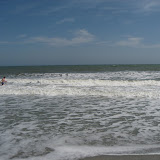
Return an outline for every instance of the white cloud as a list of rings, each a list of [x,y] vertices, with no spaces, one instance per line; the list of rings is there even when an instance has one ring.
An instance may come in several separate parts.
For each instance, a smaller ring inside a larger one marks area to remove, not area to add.
[[[143,38],[137,37],[130,37],[125,40],[122,40],[115,43],[115,45],[122,46],[134,47],[138,47],[142,46],[142,42]]]
[[[79,30],[74,33],[74,37],[70,39],[58,37],[53,38],[55,37],[49,38],[51,37],[33,37],[25,41],[27,43],[42,43],[54,46],[71,46],[83,44],[93,42],[95,40],[95,36],[90,33],[86,30],[84,29],[80,29],[82,30]]]
[[[141,48],[153,48],[151,49],[156,48],[160,48],[160,43],[158,44],[146,44],[143,42],[144,38],[138,37],[128,37],[127,39],[118,41],[114,43],[112,41],[112,45],[111,43],[108,45],[113,46],[117,46],[126,47]]]
[[[48,15],[53,13],[60,12],[62,10],[67,9],[70,7],[68,6],[58,6],[56,7],[52,6],[46,9],[44,9],[34,14],[36,15],[40,15],[41,17],[41,15],[45,16],[49,16]]]
[[[13,43],[17,43],[38,44],[46,44],[52,46],[60,47],[69,46],[74,46],[91,43],[97,45],[104,45],[110,47],[123,47],[142,48],[160,48],[160,43],[154,44],[148,44],[144,43],[144,38],[140,37],[124,36],[124,38],[122,40],[116,41],[115,42],[110,40],[106,41],[96,40],[95,36],[84,29],[80,29],[75,32],[73,32],[73,37],[69,39],[64,37],[48,37],[40,36],[23,39],[25,41],[18,42],[18,41]],[[10,42],[0,42],[0,44],[5,44]]]
[[[144,4],[144,11],[155,11],[156,9],[160,4],[160,2],[154,1],[149,1],[149,3]]]
[[[21,34],[16,37],[18,38],[24,38],[28,36],[25,34]]]
[[[150,44],[148,45],[143,45],[143,48],[160,48],[160,44]]]
[[[147,14],[149,13],[149,14],[153,12],[160,12],[160,1],[158,0],[142,0],[144,1],[139,1],[138,4],[138,9],[136,10],[139,14],[139,12],[143,12]]]
[[[61,20],[56,22],[56,24],[60,24],[68,22],[74,22],[76,20],[73,18],[65,18]]]

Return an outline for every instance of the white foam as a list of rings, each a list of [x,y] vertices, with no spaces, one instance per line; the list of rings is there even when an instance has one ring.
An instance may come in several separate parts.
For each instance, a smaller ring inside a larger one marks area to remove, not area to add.
[[[71,96],[104,96],[113,97],[117,96],[132,97],[144,97],[159,98],[160,96],[160,81],[150,80],[139,80],[141,81],[136,80],[132,81],[120,80],[121,81],[114,80],[110,80],[88,79],[51,79],[29,79],[25,78],[27,79],[10,79],[8,80],[8,84],[5,86],[1,86],[0,91],[1,89],[0,95],[31,95],[52,96],[66,96],[64,95]]]
[[[56,74],[28,75],[21,77],[14,78],[12,77],[7,79],[8,83],[4,86],[0,86],[0,99],[1,113],[0,118],[3,123],[3,132],[1,135],[1,140],[2,147],[0,151],[1,159],[6,160],[13,156],[18,159],[22,159],[23,154],[18,157],[17,153],[25,151],[24,155],[29,154],[28,158],[23,158],[27,160],[73,160],[88,156],[92,156],[108,154],[130,154],[139,153],[150,154],[154,153],[158,153],[160,145],[156,145],[159,140],[159,123],[160,81],[155,80],[160,74],[159,72],[155,73],[141,72],[117,72],[115,73],[105,73],[69,74],[69,76]],[[41,151],[45,154],[45,146],[54,150],[47,154],[40,155]],[[37,153],[32,155],[32,150]],[[140,147],[139,144],[146,144]],[[113,147],[106,147],[113,145]]]
[[[81,158],[87,157],[91,157],[101,155],[137,155],[139,155],[134,153],[138,151],[139,151],[139,154],[160,154],[159,152],[153,153],[144,153],[148,150],[152,148],[152,149],[156,149],[160,147],[160,146],[156,145],[158,146],[125,146],[109,147],[105,147],[99,146],[95,147],[83,146],[64,146],[56,147],[55,151],[54,151],[49,154],[42,156],[38,157],[40,156],[35,157],[23,158],[24,159],[18,158],[19,159],[13,158],[16,160],[53,160],[77,160]]]

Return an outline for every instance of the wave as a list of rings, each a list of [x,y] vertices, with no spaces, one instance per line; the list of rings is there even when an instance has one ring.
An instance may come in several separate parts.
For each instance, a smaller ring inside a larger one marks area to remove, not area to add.
[[[159,150],[160,149],[159,145],[137,146],[116,146],[112,147],[96,146],[95,147],[91,146],[65,146],[67,145],[61,146],[57,146],[56,148],[52,148],[54,147],[53,145],[49,145],[49,147],[44,147],[44,145],[36,147],[39,149],[36,149],[34,147],[34,151],[36,150],[36,153],[30,151],[26,151],[26,150],[21,153],[18,154],[18,153],[11,157],[10,158],[10,159],[21,160],[42,160],[46,159],[49,160],[53,160],[53,156],[54,158],[54,160],[74,160],[81,159],[87,157],[91,157],[103,155],[128,155],[160,155]],[[6,156],[2,156],[2,160],[8,159],[8,157]],[[45,154],[45,150],[49,150],[47,154],[47,151]]]
[[[136,97],[147,97],[156,98],[160,97],[160,81],[152,80],[136,80],[132,81],[114,80],[109,80],[87,79],[88,80],[80,79],[29,79],[10,79],[7,85],[5,86],[1,86],[1,90],[0,94],[11,95],[9,94],[16,95],[27,95],[54,96],[58,96],[62,95],[67,96],[106,96],[111,97],[115,96]]]

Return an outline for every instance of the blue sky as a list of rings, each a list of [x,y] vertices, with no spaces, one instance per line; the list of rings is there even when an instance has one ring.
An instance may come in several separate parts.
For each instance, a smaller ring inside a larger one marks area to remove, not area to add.
[[[160,64],[160,0],[0,0],[0,66],[13,65],[52,65],[95,64]]]

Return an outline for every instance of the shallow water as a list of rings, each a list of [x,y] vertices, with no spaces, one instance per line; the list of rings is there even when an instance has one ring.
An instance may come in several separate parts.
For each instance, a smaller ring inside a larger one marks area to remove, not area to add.
[[[42,159],[53,160],[73,160],[87,156],[110,154],[160,154],[160,129],[159,125],[160,121],[160,78],[160,71],[122,71],[108,72],[67,73],[31,73],[9,74],[7,78],[8,83],[4,86],[0,86],[0,156],[2,160],[9,159],[21,159],[38,160]]]

